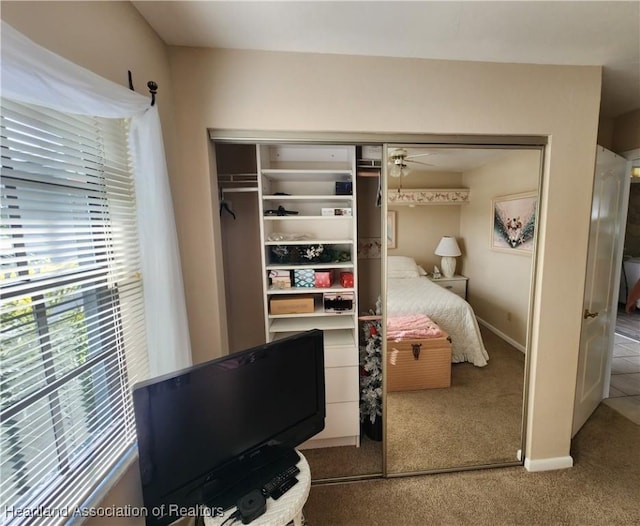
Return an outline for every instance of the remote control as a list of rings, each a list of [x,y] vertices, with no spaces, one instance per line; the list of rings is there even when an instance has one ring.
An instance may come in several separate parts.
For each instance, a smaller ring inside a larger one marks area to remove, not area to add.
[[[280,486],[289,479],[293,478],[300,472],[299,468],[295,465],[288,468],[277,475],[264,485],[262,489],[262,493],[267,497],[271,496],[272,491],[273,491]]]
[[[271,492],[270,496],[275,500],[277,500],[292,487],[298,482],[297,478],[293,477],[288,479],[275,489]]]

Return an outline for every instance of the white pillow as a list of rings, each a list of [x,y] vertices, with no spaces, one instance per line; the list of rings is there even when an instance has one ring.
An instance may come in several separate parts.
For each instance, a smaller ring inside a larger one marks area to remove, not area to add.
[[[414,259],[410,257],[404,256],[387,256],[387,268],[389,271],[404,270],[413,270],[417,272],[417,265]]]
[[[418,272],[420,276],[427,276],[428,274],[424,269],[423,267],[418,265],[417,268],[418,268]]]

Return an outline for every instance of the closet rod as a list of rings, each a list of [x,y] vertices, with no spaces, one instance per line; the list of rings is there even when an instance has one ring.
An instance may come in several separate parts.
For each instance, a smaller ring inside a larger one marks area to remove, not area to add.
[[[254,172],[247,172],[249,173],[241,174],[231,174],[219,173],[218,175],[218,179],[233,179],[237,178],[256,179],[258,178],[258,174]]]
[[[257,192],[259,188],[255,187],[242,187],[238,188],[221,188],[221,192],[224,196],[225,193],[238,193],[253,192]]]

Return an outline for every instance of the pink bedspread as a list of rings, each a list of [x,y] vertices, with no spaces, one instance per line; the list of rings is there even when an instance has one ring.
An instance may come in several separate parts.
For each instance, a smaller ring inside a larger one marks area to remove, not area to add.
[[[417,339],[434,338],[442,336],[442,332],[436,323],[432,321],[429,317],[423,314],[418,314],[414,315],[409,315],[387,318],[387,339],[397,341],[411,339]]]

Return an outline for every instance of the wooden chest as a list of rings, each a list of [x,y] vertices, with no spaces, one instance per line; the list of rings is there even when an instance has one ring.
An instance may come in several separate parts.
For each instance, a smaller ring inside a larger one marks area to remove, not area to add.
[[[416,390],[434,388],[445,388],[451,386],[451,345],[447,334],[443,332],[443,337],[417,340],[406,340],[398,342],[390,340],[387,341],[387,391],[395,391]]]

